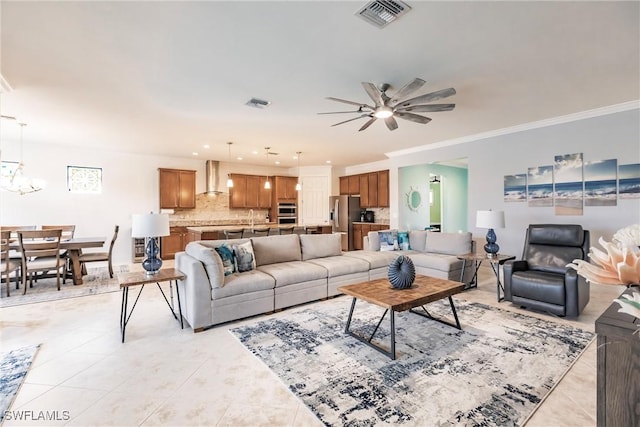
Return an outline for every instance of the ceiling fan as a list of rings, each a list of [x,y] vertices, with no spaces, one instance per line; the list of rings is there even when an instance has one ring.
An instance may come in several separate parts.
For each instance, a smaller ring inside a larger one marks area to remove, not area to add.
[[[432,119],[413,113],[418,112],[433,112],[450,111],[454,109],[455,104],[425,104],[454,95],[456,92],[454,88],[445,89],[406,99],[413,93],[422,87],[426,82],[418,77],[397,90],[392,96],[386,94],[391,85],[384,83],[379,88],[368,82],[362,82],[362,86],[373,101],[374,105],[356,102],[333,97],[325,98],[330,100],[357,106],[358,110],[350,111],[342,111],[318,113],[323,114],[359,113],[360,116],[331,125],[332,127],[363,118],[370,119],[358,131],[362,131],[366,129],[378,119],[383,119],[389,130],[394,130],[399,127],[395,118],[399,118],[423,124],[429,123]]]

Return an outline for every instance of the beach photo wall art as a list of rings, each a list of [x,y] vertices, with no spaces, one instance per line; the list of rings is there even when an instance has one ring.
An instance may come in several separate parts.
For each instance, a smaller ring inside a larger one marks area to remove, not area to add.
[[[617,159],[585,161],[582,153],[555,155],[553,165],[529,167],[526,174],[504,175],[504,202],[527,202],[529,207],[555,207],[555,215],[582,215],[584,207],[616,206],[618,199],[640,198],[640,164],[619,165]]]
[[[582,153],[574,153],[576,154],[557,155],[554,159],[554,202],[556,215],[583,215],[583,162]]]

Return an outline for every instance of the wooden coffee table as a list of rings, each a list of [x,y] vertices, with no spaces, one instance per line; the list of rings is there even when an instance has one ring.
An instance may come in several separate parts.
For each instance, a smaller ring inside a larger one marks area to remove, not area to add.
[[[357,284],[341,286],[338,290],[353,297],[353,299],[345,329],[345,332],[367,345],[395,360],[396,356],[395,347],[395,325],[394,312],[408,311],[460,329],[461,327],[454,304],[451,296],[464,291],[464,283],[424,276],[418,274],[411,288],[405,289],[393,289],[387,278],[374,280]],[[356,302],[359,299],[386,309],[370,337],[366,338],[356,334],[349,330]],[[440,300],[447,297],[456,323],[433,317],[424,306],[429,303]],[[388,312],[390,312],[391,347],[389,351],[385,348],[372,342],[374,336],[383,320]],[[412,310],[417,307],[421,307],[422,311]]]

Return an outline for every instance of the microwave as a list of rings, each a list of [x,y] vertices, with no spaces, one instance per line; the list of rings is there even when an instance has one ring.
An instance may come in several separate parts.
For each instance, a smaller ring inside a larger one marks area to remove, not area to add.
[[[278,203],[277,208],[277,217],[295,217],[297,216],[296,205],[295,203]]]

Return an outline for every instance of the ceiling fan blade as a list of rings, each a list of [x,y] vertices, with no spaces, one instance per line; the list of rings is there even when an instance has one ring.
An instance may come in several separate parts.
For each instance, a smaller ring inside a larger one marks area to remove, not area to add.
[[[425,124],[429,123],[431,120],[430,118],[421,116],[416,114],[404,112],[395,112],[394,115],[396,117],[411,121],[418,123]]]
[[[454,87],[445,89],[433,92],[413,98],[403,101],[393,107],[396,108],[401,108],[413,105],[422,104],[434,101],[440,99],[448,97],[456,94]]]
[[[374,122],[375,122],[377,118],[375,117],[371,117],[371,119],[364,124],[359,130],[360,131],[362,131],[368,128]]]
[[[374,84],[367,82],[362,82],[361,84],[367,93],[377,106],[380,106],[385,105],[382,97],[382,93],[378,90]]]
[[[413,92],[422,87],[426,82],[419,78],[415,78],[414,80],[408,83],[397,91],[391,99],[389,103],[393,104],[397,103],[399,100],[403,99]]]
[[[316,113],[320,115],[335,114],[354,113],[361,113],[364,111],[361,109],[358,110],[348,111],[324,112],[322,112]]]
[[[365,107],[371,110],[374,110],[375,108],[366,104],[342,99],[333,97],[327,97],[326,99],[339,102],[357,106],[360,107]]]
[[[431,104],[427,105],[412,105],[405,107],[398,107],[395,111],[406,112],[435,112],[450,111],[455,108],[455,104]]]
[[[398,128],[398,126],[397,122],[392,115],[389,117],[384,119],[385,121],[386,126],[387,124],[388,129],[392,131]]]
[[[351,121],[357,120],[361,118],[367,117],[371,117],[371,115],[369,114],[363,114],[363,115],[350,119],[344,121],[331,125],[331,127],[337,126]]]

